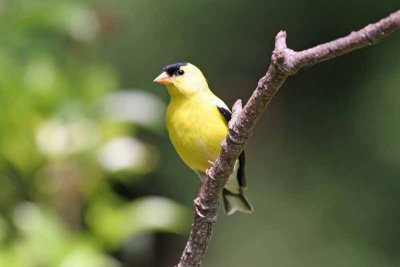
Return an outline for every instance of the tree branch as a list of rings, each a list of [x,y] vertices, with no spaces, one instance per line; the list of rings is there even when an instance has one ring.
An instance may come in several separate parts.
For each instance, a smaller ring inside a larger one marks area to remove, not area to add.
[[[286,32],[282,31],[277,34],[275,41],[275,48],[272,54],[271,63],[266,74],[259,81],[257,86],[252,95],[243,109],[240,99],[236,102],[233,108],[233,115],[229,125],[228,135],[221,145],[222,149],[216,163],[206,172],[209,178],[199,189],[198,197],[195,201],[195,214],[189,238],[183,253],[178,267],[191,267],[200,266],[201,262],[204,257],[216,220],[221,192],[229,176],[233,171],[234,163],[245,146],[260,115],[264,111],[274,95],[283,84],[288,76],[293,75],[303,67],[309,67],[318,63],[376,43],[396,31],[400,30],[400,9],[380,21],[365,27],[344,37],[335,40],[309,49],[297,52],[286,47]]]

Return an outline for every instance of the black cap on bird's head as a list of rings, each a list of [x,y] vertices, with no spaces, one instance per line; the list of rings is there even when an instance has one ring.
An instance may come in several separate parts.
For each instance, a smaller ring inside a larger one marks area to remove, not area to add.
[[[187,62],[177,62],[179,63],[170,64],[164,67],[163,70],[164,71],[169,75],[172,76],[177,73],[180,69],[180,67],[184,66],[188,64]]]
[[[163,72],[154,79],[154,82],[166,85],[169,90],[175,90],[181,94],[185,94],[187,95],[192,93],[197,92],[202,89],[208,89],[207,81],[201,71],[197,67],[190,63],[186,62],[177,62],[179,63],[169,64],[163,68]]]
[[[178,76],[183,74],[185,72],[180,68],[189,64],[186,62],[177,62],[179,63],[170,64],[164,67],[163,69],[163,73],[162,73],[153,81],[155,82],[167,85],[172,83],[173,76]]]

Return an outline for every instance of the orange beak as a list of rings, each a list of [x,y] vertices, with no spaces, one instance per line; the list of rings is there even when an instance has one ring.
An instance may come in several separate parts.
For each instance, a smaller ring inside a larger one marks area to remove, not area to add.
[[[166,72],[162,72],[159,76],[155,78],[153,82],[154,82],[166,85],[172,83],[172,79]]]

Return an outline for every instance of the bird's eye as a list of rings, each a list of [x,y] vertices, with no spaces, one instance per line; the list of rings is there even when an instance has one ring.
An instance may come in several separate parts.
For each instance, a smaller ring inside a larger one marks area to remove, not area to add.
[[[185,72],[182,70],[178,70],[177,74],[179,75],[183,75]]]

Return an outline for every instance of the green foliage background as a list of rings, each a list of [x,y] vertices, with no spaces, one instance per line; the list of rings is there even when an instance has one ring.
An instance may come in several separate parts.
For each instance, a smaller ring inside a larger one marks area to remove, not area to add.
[[[179,159],[168,140],[162,117],[169,99],[166,90],[151,82],[165,64],[186,60],[198,65],[206,75],[214,92],[231,105],[237,97],[246,100],[267,68],[275,34],[282,29],[288,30],[288,46],[299,50],[333,39],[375,21],[399,8],[398,0],[377,1],[261,1],[144,1],[0,0],[0,267],[83,267],[172,266],[180,256],[192,219],[192,200],[197,190],[199,180]],[[247,148],[248,196],[256,207],[253,215],[220,216],[204,266],[353,266],[399,266],[400,217],[397,207],[400,200],[400,147],[397,140],[400,135],[400,35],[397,34],[377,45],[302,71],[288,80],[258,124]]]

